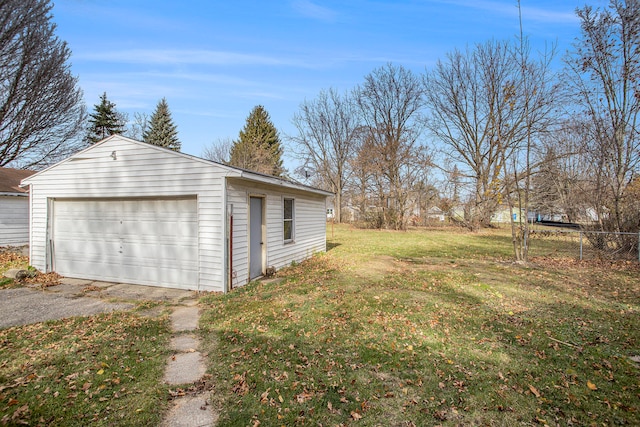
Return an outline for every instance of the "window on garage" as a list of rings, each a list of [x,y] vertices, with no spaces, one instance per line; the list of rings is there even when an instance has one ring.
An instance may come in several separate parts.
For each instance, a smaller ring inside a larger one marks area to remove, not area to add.
[[[283,221],[284,241],[285,243],[293,241],[294,237],[294,199],[289,198],[285,198],[283,205]]]

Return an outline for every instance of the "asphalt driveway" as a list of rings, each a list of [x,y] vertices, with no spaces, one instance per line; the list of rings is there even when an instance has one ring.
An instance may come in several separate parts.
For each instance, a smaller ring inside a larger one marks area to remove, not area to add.
[[[196,293],[191,291],[135,285],[110,283],[73,279],[62,279],[62,284],[41,290],[37,287],[29,287],[0,290],[0,328],[61,319],[74,316],[86,316],[113,311],[130,309],[134,307],[136,301],[146,300],[170,302],[176,303],[196,297]]]

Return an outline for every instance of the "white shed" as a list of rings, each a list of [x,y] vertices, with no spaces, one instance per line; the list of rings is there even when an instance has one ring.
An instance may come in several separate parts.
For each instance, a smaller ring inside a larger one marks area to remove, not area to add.
[[[34,173],[33,171],[8,168],[0,168],[0,246],[20,246],[28,244],[29,240],[29,203],[27,190],[20,187],[20,181]]]
[[[286,180],[224,165],[119,136],[112,136],[24,180],[23,185],[29,185],[31,197],[30,261],[40,271],[53,271],[68,277],[206,291],[227,291],[265,274],[268,267],[280,268],[326,250],[326,199],[331,193]]]

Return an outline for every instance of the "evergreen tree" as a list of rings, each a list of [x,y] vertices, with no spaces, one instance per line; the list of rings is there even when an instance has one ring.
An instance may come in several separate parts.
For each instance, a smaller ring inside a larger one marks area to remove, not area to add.
[[[114,134],[122,134],[126,132],[123,116],[117,112],[114,103],[108,100],[105,92],[100,98],[100,103],[94,106],[94,112],[89,115],[89,128],[87,136],[88,142],[92,144],[98,142],[107,137]]]
[[[177,127],[173,122],[169,108],[165,98],[163,98],[158,104],[155,111],[150,119],[148,128],[143,132],[143,141],[147,143],[171,149],[175,151],[180,151],[181,143],[178,138],[177,131]]]
[[[275,127],[271,121],[268,113],[263,106],[257,105],[251,112],[247,118],[245,126],[239,133],[239,139],[235,141],[231,149],[229,165],[235,166],[275,176],[280,176],[284,173],[282,158],[281,160],[282,150],[279,136]]]

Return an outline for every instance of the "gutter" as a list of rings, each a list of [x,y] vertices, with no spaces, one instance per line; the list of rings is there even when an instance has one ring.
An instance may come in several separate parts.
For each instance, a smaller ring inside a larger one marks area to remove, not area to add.
[[[24,197],[28,197],[28,193],[27,192],[23,193],[11,192],[0,192],[0,196],[5,196]]]

